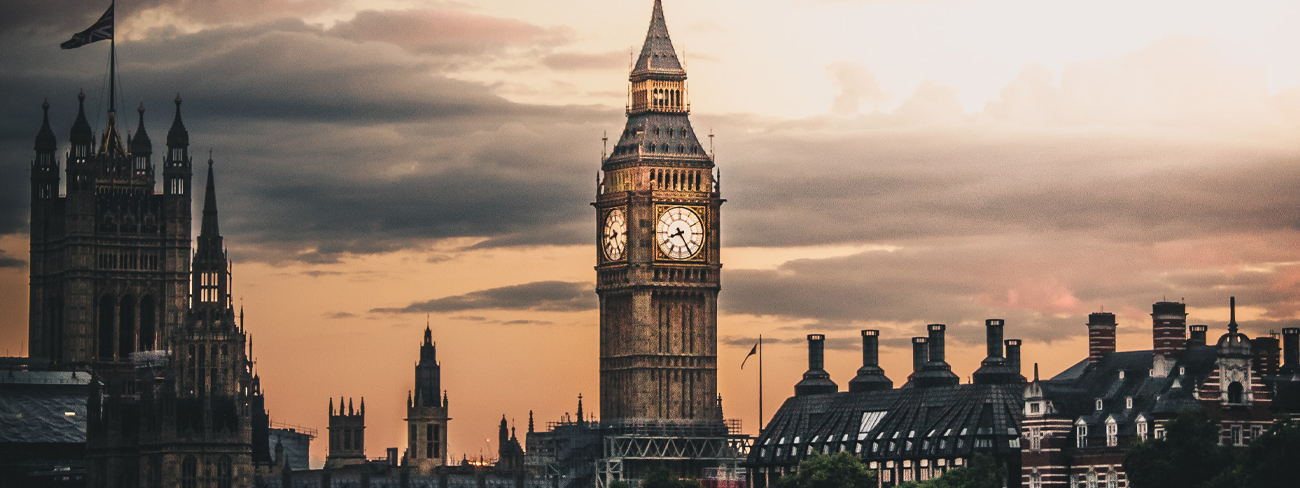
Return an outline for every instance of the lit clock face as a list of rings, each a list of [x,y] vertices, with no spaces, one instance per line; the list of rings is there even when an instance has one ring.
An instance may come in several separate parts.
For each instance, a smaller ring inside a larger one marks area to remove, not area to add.
[[[661,251],[671,259],[686,259],[696,255],[702,246],[704,238],[704,230],[699,216],[693,211],[684,207],[673,207],[664,212],[658,221],[656,228],[656,237]]]
[[[623,258],[626,246],[627,235],[626,232],[626,218],[624,210],[620,208],[615,208],[607,214],[604,225],[602,239],[602,247],[608,260],[619,260]]]

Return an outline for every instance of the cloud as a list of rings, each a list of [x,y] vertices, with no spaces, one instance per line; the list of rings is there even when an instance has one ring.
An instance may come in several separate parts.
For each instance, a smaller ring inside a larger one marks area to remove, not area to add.
[[[864,104],[873,109],[885,100],[885,95],[877,82],[873,73],[865,66],[859,63],[842,61],[831,64],[826,68],[834,86],[838,93],[832,101],[831,112],[835,114],[850,115],[858,113],[860,105]]]
[[[27,261],[21,259],[5,256],[5,251],[0,249],[0,269],[9,268],[25,268],[27,265]]]
[[[461,295],[444,297],[422,302],[417,302],[401,308],[374,308],[371,313],[438,313],[471,310],[481,310],[494,309],[566,312],[593,310],[597,307],[595,296],[590,283],[551,281],[542,281],[476,291]]]
[[[500,324],[505,325],[549,325],[554,323],[550,321],[534,320],[530,320],[522,319],[520,320],[513,320],[505,321]]]
[[[545,56],[542,60],[543,65],[551,69],[559,71],[616,69],[624,66],[627,61],[626,53],[612,51],[601,53],[589,53],[567,52],[556,53]]]
[[[334,312],[324,314],[325,317],[331,319],[335,319],[352,318],[358,316],[352,313],[346,312]]]
[[[428,54],[482,54],[510,47],[531,46],[553,46],[568,43],[569,31],[564,28],[545,28],[517,20],[494,17],[459,10],[441,9],[369,10],[358,12],[353,19],[341,22],[330,29],[330,33],[348,39],[359,41],[378,41],[400,46],[410,51]]]

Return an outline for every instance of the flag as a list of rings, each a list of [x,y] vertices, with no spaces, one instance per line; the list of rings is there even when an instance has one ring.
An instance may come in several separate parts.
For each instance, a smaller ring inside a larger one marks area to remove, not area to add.
[[[71,39],[61,44],[61,49],[74,49],[93,42],[109,39],[113,39],[114,33],[114,6],[111,4],[108,10],[91,26],[83,31],[73,35]]]
[[[758,343],[757,345],[757,342],[742,362],[741,370],[742,369],[743,369],[744,364],[746,363],[748,358],[755,355],[757,352]]]

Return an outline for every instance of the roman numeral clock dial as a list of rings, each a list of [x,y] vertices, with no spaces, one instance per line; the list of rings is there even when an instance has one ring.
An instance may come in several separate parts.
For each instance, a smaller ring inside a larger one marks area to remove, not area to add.
[[[625,251],[627,236],[625,211],[621,208],[615,208],[608,212],[605,219],[604,228],[601,239],[602,247],[607,259],[614,261],[622,259]]]
[[[662,213],[656,225],[656,238],[660,251],[666,256],[672,259],[681,260],[690,258],[696,255],[702,247],[704,240],[704,230],[700,217],[691,209],[684,207],[672,207]]]

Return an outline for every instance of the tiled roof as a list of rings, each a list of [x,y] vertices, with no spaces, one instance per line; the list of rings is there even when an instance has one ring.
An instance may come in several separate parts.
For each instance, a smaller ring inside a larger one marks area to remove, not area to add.
[[[842,450],[858,453],[867,459],[902,459],[946,457],[969,457],[976,451],[1006,454],[1020,451],[1011,445],[1017,440],[1022,411],[1021,396],[1025,385],[1018,384],[968,384],[944,387],[918,388],[796,396],[788,399],[773,417],[752,448],[748,462],[752,465],[792,465],[812,452],[836,452]]]
[[[684,75],[684,71],[677,57],[670,38],[664,17],[660,0],[656,0],[654,6],[652,17],[643,48],[633,70],[634,74],[645,72],[677,72]]]
[[[84,443],[86,439],[87,398],[89,377],[88,373],[8,371],[0,373],[0,443]]]
[[[708,155],[699,142],[687,115],[683,113],[642,113],[630,115],[624,130],[607,162],[609,164],[625,161],[661,157],[671,157],[675,159],[694,158],[704,162],[708,160]]]

